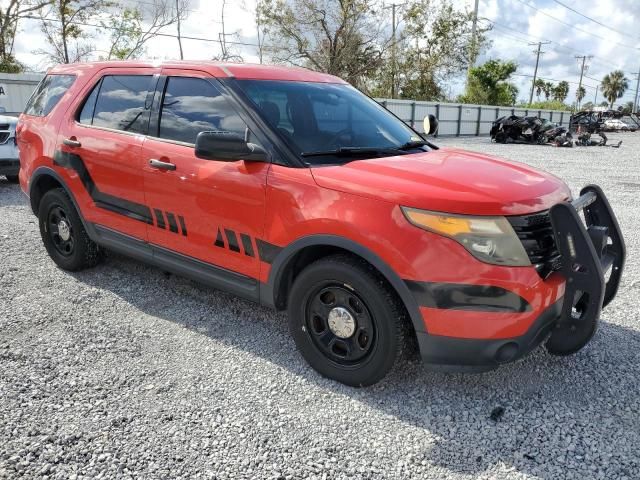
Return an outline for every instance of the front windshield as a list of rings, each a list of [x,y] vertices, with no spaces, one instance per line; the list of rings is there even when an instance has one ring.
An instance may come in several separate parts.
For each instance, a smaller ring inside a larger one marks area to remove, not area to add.
[[[305,82],[254,80],[238,80],[238,84],[252,101],[262,116],[290,147],[310,164],[328,164],[343,163],[360,154],[369,157],[407,153],[408,148],[428,150],[420,136],[374,101],[349,85]]]

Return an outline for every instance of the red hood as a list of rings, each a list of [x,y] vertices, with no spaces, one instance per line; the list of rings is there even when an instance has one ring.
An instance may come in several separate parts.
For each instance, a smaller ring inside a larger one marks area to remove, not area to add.
[[[560,179],[546,172],[534,169],[522,164],[454,148],[444,148],[424,153],[355,161],[340,166],[315,167],[311,170],[316,181],[322,187],[368,197],[381,199],[401,205],[442,212],[483,215],[518,215],[544,210],[571,196],[570,190]]]

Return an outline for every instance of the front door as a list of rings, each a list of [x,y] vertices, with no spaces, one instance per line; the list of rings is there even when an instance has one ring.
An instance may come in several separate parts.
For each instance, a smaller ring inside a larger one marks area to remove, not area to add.
[[[164,86],[164,94],[159,96],[157,123],[145,140],[142,149],[146,201],[153,211],[153,223],[148,226],[148,239],[150,243],[215,266],[257,279],[259,271],[258,251],[256,241],[262,235],[264,218],[266,179],[269,163],[246,162],[242,160],[228,162],[195,158],[194,145],[198,132],[210,130],[226,130],[248,135],[247,126],[231,103],[222,94],[217,80],[204,73],[187,70],[163,69],[161,82]]]
[[[115,69],[104,73],[88,86],[86,92],[72,108],[78,109],[77,115],[68,115],[60,127],[57,149],[53,164],[64,169],[74,183],[74,190],[84,216],[89,221],[146,241],[147,224],[152,222],[151,211],[145,204],[143,184],[143,162],[140,155],[148,124],[154,84],[153,69],[138,69],[133,75],[130,69],[125,71]]]

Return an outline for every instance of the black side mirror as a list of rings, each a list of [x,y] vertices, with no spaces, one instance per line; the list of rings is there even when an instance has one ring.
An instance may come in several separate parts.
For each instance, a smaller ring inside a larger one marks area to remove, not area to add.
[[[439,125],[438,120],[433,114],[430,114],[425,117],[423,121],[424,133],[428,135],[434,134],[437,130]]]
[[[241,136],[233,132],[225,131],[202,131],[197,136],[195,146],[195,156],[202,159],[224,161],[235,161],[240,160],[262,162],[267,161],[267,154],[260,146],[255,144],[246,142]]]

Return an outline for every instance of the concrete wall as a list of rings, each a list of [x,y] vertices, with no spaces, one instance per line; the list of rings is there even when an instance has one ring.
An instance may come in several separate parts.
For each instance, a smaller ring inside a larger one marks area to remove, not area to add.
[[[422,120],[427,114],[434,114],[439,121],[438,135],[443,136],[478,135],[488,135],[490,131],[492,122],[499,117],[510,115],[531,116],[537,116],[568,127],[571,113],[564,111],[540,110],[480,105],[418,101],[379,98],[378,101],[397,116],[421,132],[423,131]]]
[[[23,111],[29,98],[40,81],[43,78],[44,74],[25,73],[21,74],[16,74],[0,73],[0,107],[5,109],[6,114],[18,116]]]

